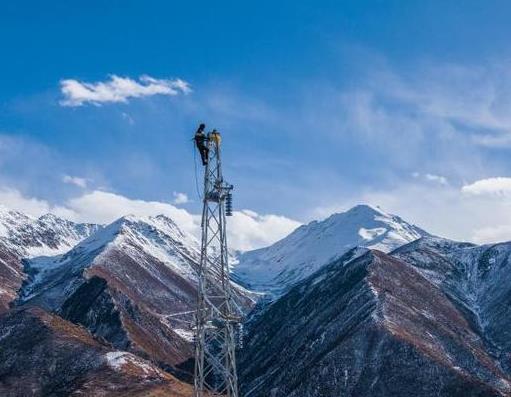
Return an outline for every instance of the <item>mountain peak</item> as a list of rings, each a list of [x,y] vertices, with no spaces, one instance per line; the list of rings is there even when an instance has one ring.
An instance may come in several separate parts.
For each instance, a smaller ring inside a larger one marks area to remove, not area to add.
[[[39,295],[44,295],[43,286],[51,280],[67,279],[71,273],[75,277],[80,277],[84,270],[93,267],[100,262],[106,267],[110,266],[109,261],[101,262],[105,257],[122,255],[125,260],[138,264],[143,267],[152,261],[156,261],[162,264],[187,280],[193,280],[196,274],[193,266],[198,260],[200,251],[196,238],[180,230],[175,223],[165,216],[142,216],[126,215],[101,228],[87,238],[81,241],[63,255],[50,258],[35,258],[27,262],[27,267],[33,275],[38,275],[30,282],[25,284],[21,296],[24,301],[31,299]],[[55,295],[48,298],[48,308],[66,297],[67,286],[59,291],[50,292]]]
[[[196,244],[196,239],[190,234],[184,231],[169,217],[162,214],[154,216],[140,216],[129,214],[118,219],[106,227],[111,233],[117,234],[121,234],[135,230],[139,233],[145,234],[154,231],[158,231],[184,241],[191,244]]]
[[[52,213],[46,213],[38,218],[39,220],[50,221],[61,220],[65,220],[61,218]]]
[[[334,214],[322,221],[314,221],[306,225],[301,226],[288,236],[269,247],[240,254],[239,264],[235,269],[235,277],[249,287],[264,292],[269,292],[279,294],[295,283],[308,276],[324,265],[343,255],[347,251],[358,246],[388,252],[423,236],[430,236],[427,232],[405,221],[398,216],[387,213],[379,208],[363,204],[354,207],[345,212]]]
[[[370,204],[358,204],[346,211],[346,213],[359,214],[372,214],[389,215],[378,206],[375,206]]]
[[[53,214],[46,214],[38,218],[32,217],[21,212],[9,209],[4,206],[0,206],[0,237],[3,243],[15,252],[20,257],[31,257],[62,254],[70,249],[80,241],[87,237],[96,231],[99,227],[98,225],[88,224],[81,224],[60,218]]]

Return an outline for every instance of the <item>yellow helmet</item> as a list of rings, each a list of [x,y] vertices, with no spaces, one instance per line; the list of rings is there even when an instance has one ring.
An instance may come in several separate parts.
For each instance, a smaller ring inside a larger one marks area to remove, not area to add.
[[[210,135],[210,139],[218,145],[220,145],[221,141],[221,136],[219,132],[217,130],[213,130]]]

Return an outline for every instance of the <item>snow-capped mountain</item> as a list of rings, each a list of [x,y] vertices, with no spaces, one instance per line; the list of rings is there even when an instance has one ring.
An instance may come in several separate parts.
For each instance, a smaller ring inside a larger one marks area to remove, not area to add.
[[[189,283],[195,280],[195,272],[193,267],[199,260],[199,249],[197,241],[193,236],[183,233],[172,220],[164,216],[146,217],[125,216],[117,220],[78,244],[74,248],[63,255],[58,255],[50,257],[36,257],[26,261],[26,270],[30,277],[25,284],[21,294],[22,301],[30,300],[37,296],[39,300],[46,299],[44,306],[54,311],[76,289],[75,278],[99,264],[104,264],[103,259],[113,251],[118,251],[128,258],[131,263],[135,263],[152,277],[159,281],[163,277],[157,270],[153,268],[151,260],[157,261]],[[108,271],[114,270],[119,273],[118,277],[125,277],[132,270],[131,266],[117,269],[113,264],[108,264]],[[138,279],[133,279],[133,288],[138,287],[137,282],[143,282]],[[152,291],[140,290],[141,295]]]
[[[65,254],[51,257],[37,257],[25,261],[25,272],[29,275],[20,293],[20,305],[37,305],[49,311],[58,313],[65,319],[88,328],[91,333],[106,340],[119,350],[126,350],[150,359],[177,373],[194,354],[191,343],[193,314],[195,309],[197,293],[196,267],[200,256],[198,243],[194,237],[181,231],[173,221],[165,216],[147,217],[126,216],[105,227],[81,242]],[[248,308],[252,303],[247,291],[235,285],[233,291],[240,305]]]
[[[4,207],[0,207],[0,239],[11,249],[16,252],[22,257],[30,257],[55,255],[64,253],[69,250],[81,241],[97,231],[102,226],[94,224],[77,223],[60,218],[52,214],[47,214],[38,218],[34,218],[20,212],[8,209]]]
[[[138,395],[138,390],[149,390],[141,386],[146,384],[161,393],[172,395],[189,395],[190,387],[181,386],[169,373],[184,379],[190,379],[190,360],[193,355],[193,319],[197,296],[197,266],[200,256],[199,243],[192,235],[182,232],[172,220],[164,216],[146,217],[125,216],[106,226],[76,224],[51,215],[34,218],[15,211],[3,210],[0,217],[0,296],[5,317],[0,317],[0,342],[7,341],[11,347],[5,351],[4,366],[0,365],[0,376],[6,370],[21,379],[21,368],[9,366],[15,356],[30,350],[29,362],[39,362],[42,367],[29,367],[36,378],[52,371],[50,361],[45,360],[43,349],[52,344],[58,346],[69,344],[69,348],[53,349],[53,361],[85,373],[88,380],[89,374],[82,365],[93,363],[94,371],[106,371],[107,377],[101,385],[91,385],[91,390],[102,390],[100,386],[112,387],[123,390],[113,374],[105,369],[105,364],[126,379],[129,391],[121,394]],[[252,293],[233,283],[234,298],[242,309],[248,310],[253,304]],[[10,333],[13,327],[21,327],[26,321],[33,322],[48,340],[30,339],[32,330],[24,329],[15,335]],[[81,333],[86,333],[84,327],[99,344],[80,338],[73,344],[68,341]],[[149,375],[137,387],[132,371],[139,370]],[[73,390],[81,390],[79,385],[66,378],[58,381]],[[34,390],[51,385],[41,380],[27,383]],[[70,362],[69,349],[77,348],[76,363]],[[215,289],[216,272],[210,274],[210,287]],[[5,389],[5,394],[17,392],[7,385]]]
[[[239,254],[239,263],[234,269],[234,277],[250,289],[275,295],[279,295],[297,282],[317,271],[322,266],[341,256],[350,249],[357,246],[375,249],[385,252],[389,252],[402,245],[429,234],[418,227],[408,223],[396,215],[389,214],[375,207],[364,205],[359,205],[343,213],[337,213],[322,221],[315,221],[300,227],[283,239],[268,247]]]

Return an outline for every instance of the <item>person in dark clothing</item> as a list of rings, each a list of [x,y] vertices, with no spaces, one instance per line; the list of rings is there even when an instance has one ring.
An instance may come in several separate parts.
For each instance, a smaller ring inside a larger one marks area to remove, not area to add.
[[[205,124],[200,124],[200,125],[195,134],[195,135],[194,139],[199,152],[201,156],[202,162],[204,166],[207,165],[208,161],[209,149],[206,144],[207,138],[205,134],[204,135]]]

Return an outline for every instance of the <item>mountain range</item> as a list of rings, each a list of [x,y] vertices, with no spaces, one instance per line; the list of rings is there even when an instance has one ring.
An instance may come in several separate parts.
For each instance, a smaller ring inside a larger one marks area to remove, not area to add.
[[[236,300],[246,314],[243,348],[238,351],[240,383],[243,397],[418,396],[511,396],[511,350],[509,300],[511,296],[511,243],[479,246],[440,238],[374,206],[360,205],[349,210],[302,226],[270,247],[234,254],[232,279]],[[190,396],[193,361],[193,316],[197,287],[196,273],[200,250],[197,240],[165,216],[145,217],[125,216],[108,225],[78,224],[50,215],[35,218],[2,207],[0,217],[0,396]]]

